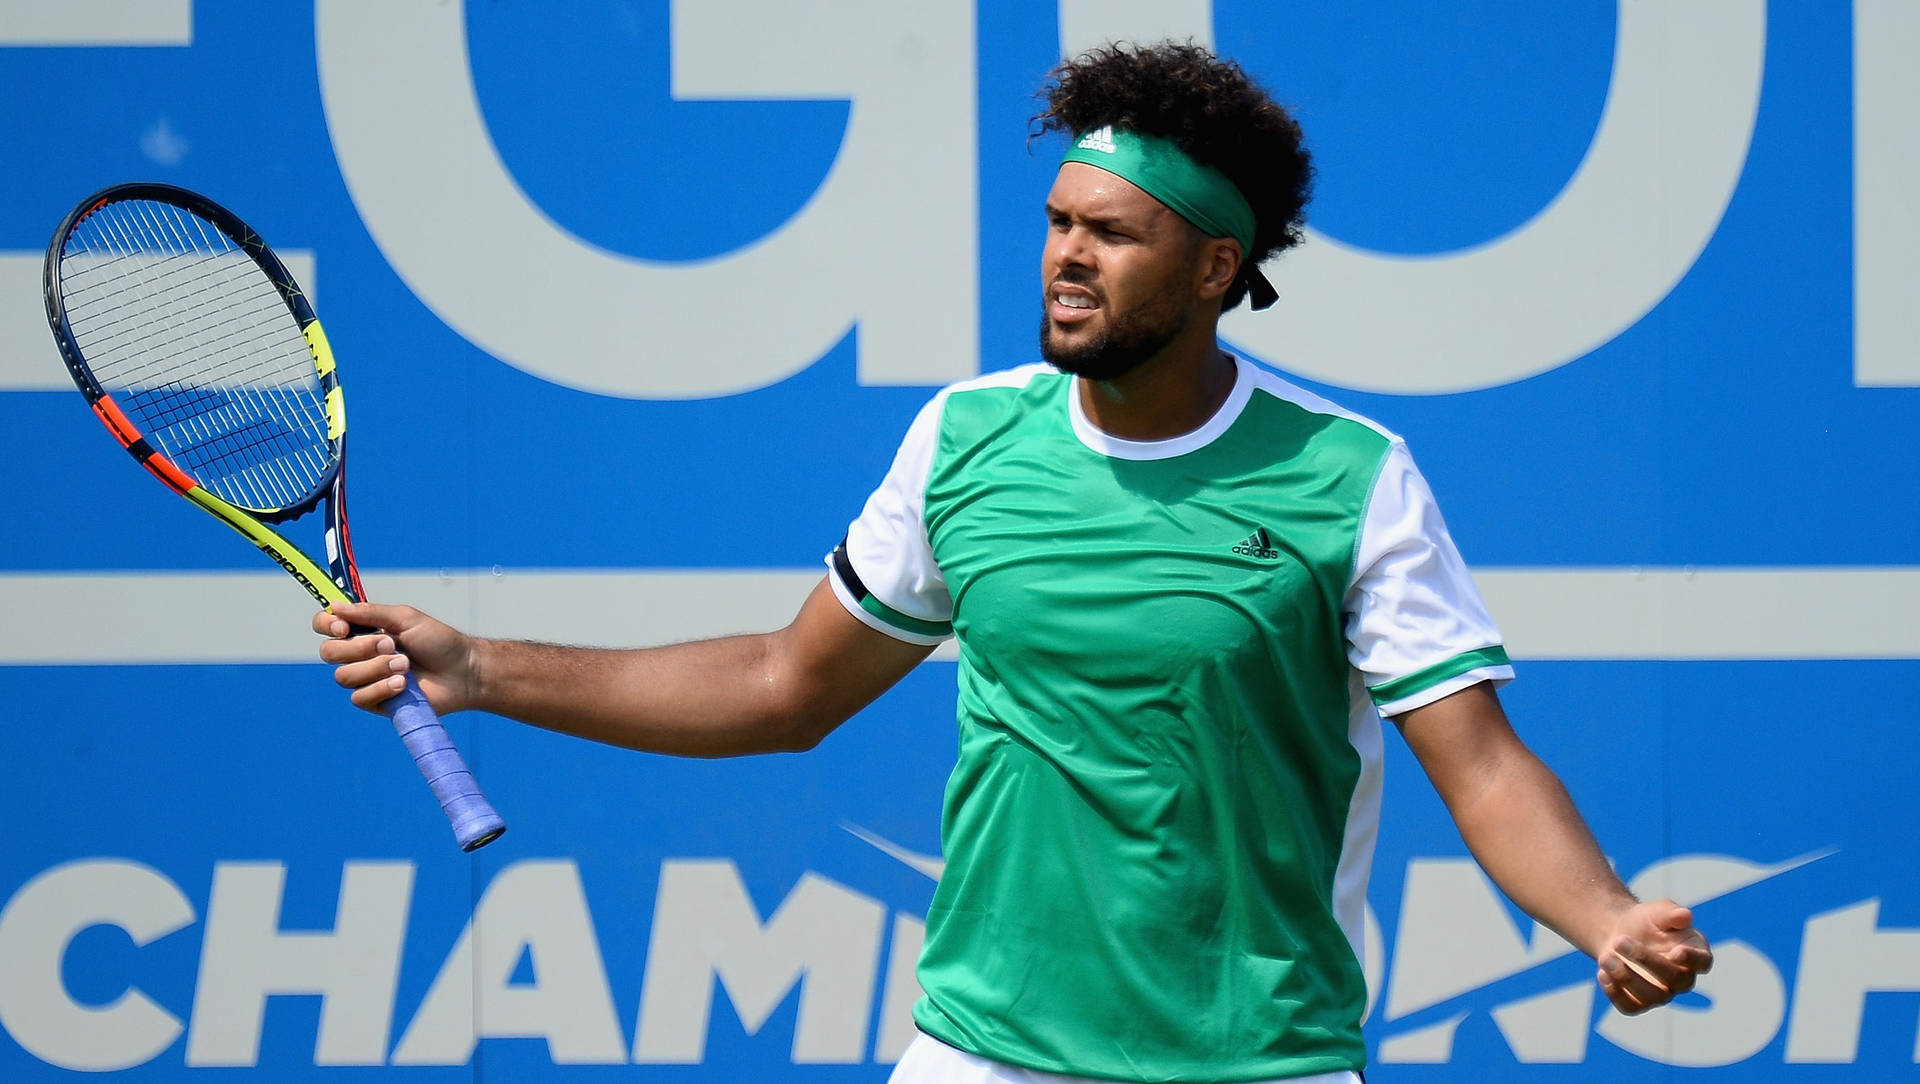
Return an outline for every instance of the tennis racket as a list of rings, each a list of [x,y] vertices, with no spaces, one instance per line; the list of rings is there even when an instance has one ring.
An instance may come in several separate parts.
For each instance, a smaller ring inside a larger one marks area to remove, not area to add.
[[[75,383],[106,428],[154,477],[251,541],[323,606],[364,598],[349,536],[343,465],[346,422],[339,376],[326,337],[301,289],[262,239],[236,216],[203,196],[165,184],[137,183],[113,186],[91,196],[66,217],[49,246],[44,271],[45,302],[53,334]],[[387,713],[451,822],[462,850],[473,851],[498,837],[506,827],[481,792],[411,673],[403,692],[386,701]],[[323,507],[326,568],[277,532],[317,509]]]

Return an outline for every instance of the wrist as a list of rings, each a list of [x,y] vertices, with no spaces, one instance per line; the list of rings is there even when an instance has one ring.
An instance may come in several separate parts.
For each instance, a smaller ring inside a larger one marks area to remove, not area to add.
[[[490,690],[489,680],[497,664],[494,641],[467,635],[464,639],[464,658],[461,670],[463,677],[461,684],[462,706],[482,711],[489,710]]]
[[[1590,940],[1577,945],[1596,959],[1610,948],[1620,935],[1627,916],[1641,902],[1622,886],[1609,886],[1613,890],[1606,893],[1588,929],[1583,931]]]

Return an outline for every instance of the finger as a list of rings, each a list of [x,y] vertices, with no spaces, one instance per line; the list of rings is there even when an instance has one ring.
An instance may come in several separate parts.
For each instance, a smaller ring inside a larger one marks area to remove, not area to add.
[[[364,660],[373,656],[377,652],[362,640],[330,639],[321,643],[318,650],[318,654],[321,660],[330,664],[339,665]]]
[[[371,608],[364,602],[336,602],[328,605],[324,613],[345,621],[354,625],[367,626],[365,611]]]
[[[1644,948],[1630,940],[1623,940],[1615,949],[1628,969],[1655,991],[1668,999],[1695,989],[1697,975],[1711,969],[1712,953],[1698,935],[1689,933],[1683,941]]]
[[[333,604],[316,615],[312,623],[313,630],[330,638],[341,639],[365,635],[369,629],[384,628],[383,624],[377,619],[379,608],[360,603],[341,602]]]
[[[1696,988],[1697,972],[1683,964],[1677,963],[1663,954],[1643,962],[1666,988],[1668,1000],[1689,992]]]
[[[1692,974],[1706,973],[1711,970],[1713,961],[1712,951],[1703,946],[1688,944],[1671,946],[1662,954],[1673,968]]]
[[[1638,948],[1629,941],[1624,941],[1613,951],[1608,953],[1601,962],[1602,970],[1611,977],[1621,996],[1612,1000],[1625,1012],[1637,1013],[1666,1003],[1674,997],[1672,989],[1653,974],[1646,964],[1632,957]]]
[[[384,634],[374,636],[358,636],[341,639],[330,639],[320,644],[318,653],[323,661],[337,665],[364,661],[395,653],[396,647],[391,637]]]
[[[1646,966],[1623,952],[1618,952],[1615,957],[1640,979],[1660,993],[1671,996],[1673,989],[1671,985],[1657,976]]]
[[[404,675],[409,669],[405,656],[387,654],[370,659],[344,664],[336,667],[334,674],[335,681],[342,687],[356,690],[373,687],[397,679],[404,685]]]
[[[1682,944],[1669,951],[1671,957],[1691,970],[1702,972],[1710,971],[1713,963],[1713,951],[1704,944]]]
[[[1712,961],[1712,949],[1706,938],[1696,930],[1689,930],[1682,935],[1680,943],[1694,953],[1703,954],[1706,958],[1706,964],[1699,970],[1710,970]]]
[[[403,630],[415,623],[420,613],[410,606],[361,602],[350,604],[345,610],[338,603],[331,609],[360,627],[394,630]]]
[[[357,706],[372,711],[378,711],[384,702],[403,690],[405,683],[404,675],[394,674],[374,684],[356,688],[349,699]]]
[[[1616,975],[1608,970],[1607,966],[1603,965],[1598,972],[1598,984],[1614,1008],[1626,1015],[1637,1015],[1647,1010],[1649,1006],[1643,1003],[1628,990]]]

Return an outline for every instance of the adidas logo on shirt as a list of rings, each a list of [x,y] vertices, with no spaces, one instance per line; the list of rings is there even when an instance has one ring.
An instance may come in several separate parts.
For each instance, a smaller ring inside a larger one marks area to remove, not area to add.
[[[1259,527],[1246,540],[1233,547],[1234,553],[1270,561],[1279,557],[1279,552],[1272,547],[1270,537],[1265,527]]]
[[[1117,151],[1112,139],[1112,125],[1107,125],[1090,131],[1083,136],[1076,145],[1077,149],[1098,151],[1103,153],[1112,154]]]

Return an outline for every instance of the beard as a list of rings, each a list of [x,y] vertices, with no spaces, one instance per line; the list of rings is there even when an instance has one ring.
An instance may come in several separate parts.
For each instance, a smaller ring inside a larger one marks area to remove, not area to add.
[[[1124,315],[1109,315],[1105,328],[1094,338],[1077,346],[1067,347],[1054,343],[1052,323],[1044,300],[1039,335],[1039,347],[1043,359],[1064,373],[1096,381],[1110,381],[1130,372],[1159,353],[1186,328],[1186,314],[1171,306],[1140,311]]]

